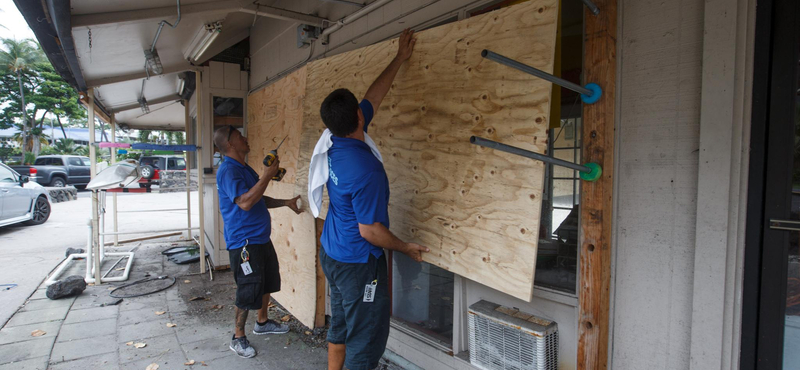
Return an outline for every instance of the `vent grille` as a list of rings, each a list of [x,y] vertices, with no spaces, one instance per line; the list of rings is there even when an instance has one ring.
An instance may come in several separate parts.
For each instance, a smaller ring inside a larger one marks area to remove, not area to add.
[[[481,369],[490,370],[557,370],[558,362],[558,337],[557,324],[522,312],[485,301],[481,301],[469,307],[468,319],[470,342],[470,362]]]

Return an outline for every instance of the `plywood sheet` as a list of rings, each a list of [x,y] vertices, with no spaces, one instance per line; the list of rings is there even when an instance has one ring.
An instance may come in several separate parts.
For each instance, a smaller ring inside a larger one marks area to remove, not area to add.
[[[368,131],[381,150],[392,193],[390,203],[391,230],[402,239],[427,245],[433,250],[424,257],[426,261],[519,298],[530,300],[532,291],[541,206],[544,166],[539,162],[474,146],[469,143],[470,135],[476,135],[542,153],[546,150],[551,88],[549,83],[481,58],[481,49],[489,49],[549,72],[553,70],[557,8],[557,0],[532,0],[521,4],[418,33],[414,55],[401,69]],[[311,63],[307,67],[307,87],[295,194],[305,194],[309,161],[313,147],[324,127],[319,116],[319,107],[324,98],[337,87],[349,88],[359,98],[395,55],[397,46],[395,39]]]
[[[303,107],[306,90],[306,68],[303,67],[268,87],[252,94],[248,98],[247,136],[251,149],[247,158],[248,164],[259,172],[263,169],[262,161],[268,152],[276,148],[284,137],[288,137],[277,153],[281,162],[280,166],[287,169],[287,173],[281,182],[294,184],[295,182],[301,135],[303,124]]]
[[[249,165],[260,173],[263,168],[262,160],[269,151],[275,149],[283,138],[288,137],[279,150],[281,166],[287,169],[287,174],[281,182],[271,182],[264,194],[277,199],[288,199],[294,196],[295,181],[303,114],[303,103],[306,85],[306,69],[302,68],[274,84],[249,96],[248,105],[247,135],[251,150],[247,157]],[[305,325],[310,327],[314,327],[317,292],[315,220],[309,212],[297,215],[287,208],[270,209],[272,221],[272,241],[275,246],[281,268],[282,288],[280,292],[274,294],[275,299]]]
[[[272,218],[272,239],[280,264],[282,284],[280,292],[274,293],[274,298],[302,323],[307,326],[313,328],[315,324],[317,297],[317,282],[315,220],[309,212],[304,212],[299,215],[284,207],[269,210]],[[294,191],[294,184],[274,182],[269,185],[265,195],[281,199],[291,198]]]

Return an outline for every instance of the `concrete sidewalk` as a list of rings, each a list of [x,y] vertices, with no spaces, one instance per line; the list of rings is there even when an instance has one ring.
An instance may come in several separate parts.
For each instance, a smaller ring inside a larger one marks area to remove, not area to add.
[[[269,318],[288,321],[292,329],[288,334],[263,336],[247,335],[258,354],[255,358],[245,359],[239,357],[229,349],[234,317],[232,306],[235,289],[230,271],[214,272],[214,280],[209,282],[209,274],[199,275],[199,264],[179,265],[169,262],[160,252],[180,242],[172,241],[139,245],[128,283],[148,277],[166,275],[177,278],[175,285],[161,292],[133,298],[126,298],[116,305],[102,306],[114,301],[109,295],[110,289],[123,283],[90,286],[78,297],[56,300],[46,299],[43,285],[31,295],[22,308],[16,312],[0,331],[0,370],[47,369],[132,369],[143,370],[155,362],[162,369],[189,369],[193,368],[224,369],[249,368],[274,369],[324,369],[327,365],[327,354],[324,344],[324,330],[310,330],[289,317],[279,305],[271,306]],[[64,276],[75,274],[82,275],[85,262],[79,261]],[[248,330],[253,326],[256,314],[252,312],[248,319]],[[104,261],[103,272],[116,261]],[[36,330],[46,332],[40,336],[33,336]],[[145,343],[144,347],[136,349],[135,343]],[[120,250],[131,249],[132,245]]]

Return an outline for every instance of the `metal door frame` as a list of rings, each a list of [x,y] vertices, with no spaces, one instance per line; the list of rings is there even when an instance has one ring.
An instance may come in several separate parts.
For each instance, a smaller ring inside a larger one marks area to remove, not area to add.
[[[740,370],[781,369],[783,360],[784,321],[787,283],[788,241],[790,231],[770,229],[770,219],[789,219],[791,204],[791,180],[793,163],[785,158],[793,158],[797,84],[800,35],[800,4],[795,0],[759,0],[757,5],[753,86],[753,112],[751,130],[751,145],[745,245]]]

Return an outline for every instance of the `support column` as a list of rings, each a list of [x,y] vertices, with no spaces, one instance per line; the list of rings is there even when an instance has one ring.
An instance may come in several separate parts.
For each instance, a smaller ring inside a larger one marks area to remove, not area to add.
[[[114,238],[114,247],[118,247],[119,243],[119,236],[116,234],[118,230],[117,193],[112,193],[113,213],[113,232],[115,233]],[[111,113],[110,117],[111,139],[111,143],[116,143],[116,127],[115,114]],[[111,161],[112,165],[116,163],[117,148],[111,148]]]
[[[186,158],[185,165],[186,163],[186,183],[187,191],[186,189],[187,207],[187,239],[192,240],[191,219],[191,179],[190,156],[190,152],[185,152]],[[189,139],[191,131],[191,118],[190,113],[189,100],[184,100],[185,114],[185,128],[186,142]]]
[[[196,88],[195,93],[197,117],[198,139],[197,152],[198,190],[199,222],[199,229],[200,233],[199,237],[200,251],[200,270],[202,274],[206,272],[205,224],[204,221],[204,173],[203,169],[204,145],[203,134],[205,131],[204,120],[205,118],[203,102],[203,97],[204,91],[202,81],[202,71],[196,71]]]
[[[609,367],[608,354],[610,335],[610,310],[612,226],[614,151],[615,134],[616,68],[617,0],[597,0],[596,4],[600,11],[595,17],[588,9],[584,9],[585,37],[584,83],[596,83],[602,87],[603,95],[596,103],[584,105],[582,125],[583,157],[582,163],[594,162],[600,164],[603,170],[601,178],[594,182],[582,181],[580,209],[581,230],[580,251],[580,268],[578,336],[578,370],[603,370]]]
[[[101,285],[101,262],[99,244],[99,206],[98,191],[92,189],[92,248],[94,267],[94,276],[96,285]],[[93,180],[96,176],[96,156],[95,117],[94,88],[89,88],[87,92],[88,117],[89,141],[90,173]]]

